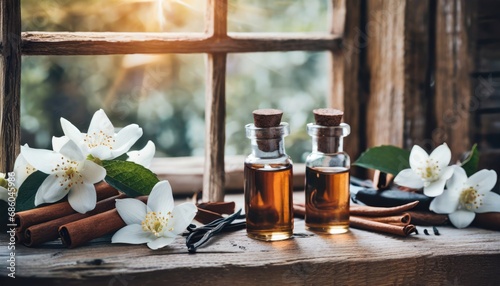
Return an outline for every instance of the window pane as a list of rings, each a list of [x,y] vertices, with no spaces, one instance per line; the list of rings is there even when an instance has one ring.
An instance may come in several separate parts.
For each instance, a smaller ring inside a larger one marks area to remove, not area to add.
[[[78,0],[22,0],[21,4],[22,14],[22,31],[74,31],[139,32],[143,31],[152,32],[204,32],[204,17],[206,0]]]
[[[149,139],[157,145],[157,156],[179,156],[202,155],[204,151],[204,63],[202,55],[127,55],[125,56],[59,56],[23,57],[21,91],[21,142],[37,148],[51,148],[51,136],[61,136],[60,117],[66,118],[82,131],[86,132],[93,113],[100,108],[103,108],[115,126],[120,127],[133,123],[139,124],[143,129],[144,134],[134,148],[143,147]]]
[[[227,103],[226,134],[226,154],[250,154],[250,142],[245,136],[244,124],[253,122],[252,111],[261,108],[275,108],[283,110],[284,114],[282,120],[290,124],[291,134],[285,139],[287,152],[295,162],[304,162],[307,155],[311,150],[311,141],[306,132],[306,124],[313,121],[312,109],[326,107],[328,66],[327,53],[290,52],[286,53],[262,53],[232,54],[228,56],[227,68],[226,99]]]
[[[229,0],[228,5],[228,30],[232,32],[328,32],[328,0],[283,0],[279,1],[259,0]]]

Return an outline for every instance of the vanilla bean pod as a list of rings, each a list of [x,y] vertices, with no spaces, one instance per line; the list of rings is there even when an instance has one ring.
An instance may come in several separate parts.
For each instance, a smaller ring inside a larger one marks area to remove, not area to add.
[[[245,228],[245,222],[240,222],[232,224],[235,219],[240,219],[246,217],[243,215],[241,215],[241,208],[240,210],[228,217],[215,220],[212,222],[203,226],[196,228],[193,227],[193,225],[188,226],[188,231],[190,232],[186,239],[186,245],[190,253],[195,253],[197,249],[208,241],[212,237],[220,232],[237,230]]]

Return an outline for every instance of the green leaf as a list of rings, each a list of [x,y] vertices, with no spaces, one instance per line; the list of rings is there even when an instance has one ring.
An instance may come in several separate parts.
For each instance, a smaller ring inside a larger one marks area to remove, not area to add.
[[[22,211],[31,209],[35,208],[34,202],[36,193],[38,189],[43,182],[49,175],[40,171],[36,171],[29,176],[28,176],[19,189],[16,201],[16,211]]]
[[[154,186],[159,181],[156,175],[148,169],[135,163],[127,161],[115,160],[102,160],[102,165],[106,170],[107,174],[105,178],[106,182],[115,188],[123,192],[129,196],[134,197],[142,195],[148,195]]]
[[[389,174],[397,175],[402,169],[410,168],[409,161],[410,152],[401,148],[395,146],[387,145],[380,146],[367,149],[356,161],[353,165],[371,169],[376,169]]]
[[[462,162],[461,167],[465,170],[468,177],[472,176],[473,174],[477,172],[478,168],[479,158],[479,153],[477,148],[477,144],[474,144],[466,159]]]

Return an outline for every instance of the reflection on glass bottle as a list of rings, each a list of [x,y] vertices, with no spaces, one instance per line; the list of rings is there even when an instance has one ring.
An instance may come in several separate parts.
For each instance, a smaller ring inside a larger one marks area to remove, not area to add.
[[[306,158],[306,209],[305,222],[308,229],[316,232],[333,234],[347,232],[349,228],[349,203],[350,199],[349,190],[349,182],[350,158],[343,150],[342,146],[343,142],[343,137],[350,133],[350,126],[344,123],[340,123],[342,112],[336,110],[326,109],[315,110],[316,124],[311,123],[307,125],[308,134],[312,137],[312,153]],[[334,121],[331,117],[335,117]],[[329,119],[321,121],[326,118]],[[324,126],[327,124],[331,126]]]
[[[256,127],[261,122],[256,119],[255,124],[246,125],[247,137],[251,139],[252,153],[246,158],[244,172],[245,181],[244,185],[245,197],[245,208],[247,224],[247,235],[252,238],[269,241],[286,239],[291,237],[293,233],[293,217],[292,198],[293,194],[292,175],[292,162],[285,152],[283,139],[289,132],[287,123],[276,122],[277,126],[267,127]],[[254,112],[262,112],[270,110],[258,110]]]

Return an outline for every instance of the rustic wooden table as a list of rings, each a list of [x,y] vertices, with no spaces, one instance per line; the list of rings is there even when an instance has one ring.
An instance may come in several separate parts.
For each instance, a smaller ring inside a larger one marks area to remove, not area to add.
[[[5,232],[0,234],[0,285],[185,285],[334,285],[417,285],[498,285],[500,280],[500,233],[477,228],[457,229],[450,227],[439,227],[440,235],[435,235],[430,227],[417,227],[419,235],[413,234],[405,238],[354,229],[345,234],[327,236],[314,234],[305,230],[303,219],[295,219],[294,239],[276,242],[263,242],[250,239],[243,230],[216,237],[208,244],[200,248],[196,254],[188,254],[184,238],[180,237],[171,245],[153,252],[145,245],[110,244],[110,236],[75,249],[65,249],[58,241],[35,248],[28,248],[17,244],[15,251],[15,279],[8,277],[7,261],[11,252],[7,247],[9,237]],[[234,199],[240,206],[241,195],[229,195],[227,201]],[[424,235],[424,229],[428,229],[429,235]]]

